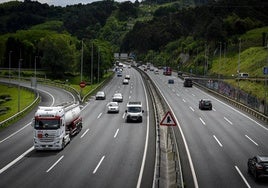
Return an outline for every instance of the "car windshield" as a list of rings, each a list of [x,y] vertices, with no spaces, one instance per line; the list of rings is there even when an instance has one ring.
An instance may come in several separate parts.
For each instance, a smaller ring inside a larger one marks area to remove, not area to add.
[[[108,106],[117,106],[117,103],[111,102],[113,103],[109,103]]]
[[[135,113],[141,112],[141,107],[128,107],[128,112]]]
[[[114,94],[114,97],[119,98],[121,98],[122,95],[120,94]]]
[[[52,120],[47,119],[43,120],[38,119],[40,120],[35,120],[35,124],[34,125],[35,129],[58,129],[60,126],[60,120],[50,119]]]
[[[104,92],[98,92],[97,95],[99,96],[103,96],[104,94]]]

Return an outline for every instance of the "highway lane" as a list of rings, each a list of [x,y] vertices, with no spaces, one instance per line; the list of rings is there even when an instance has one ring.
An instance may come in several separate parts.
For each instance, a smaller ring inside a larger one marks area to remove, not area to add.
[[[183,81],[173,76],[170,77],[161,75],[161,70],[160,75],[156,75],[152,72],[147,72],[155,81],[157,85],[161,90],[172,108],[174,113],[177,118],[186,138],[193,162],[195,171],[197,178],[199,187],[267,187],[268,183],[267,180],[263,180],[258,183],[254,182],[253,178],[247,173],[247,159],[256,154],[267,154],[268,149],[267,144],[268,139],[267,135],[268,131],[267,127],[258,122],[251,117],[249,117],[238,110],[205,93],[196,87],[190,88],[183,87]],[[213,105],[213,111],[203,111],[198,109],[198,101],[202,98],[211,98]],[[166,84],[169,78],[175,79],[175,84]]]
[[[134,70],[130,69],[126,69],[124,74],[129,73],[131,77],[129,85],[122,85],[122,78],[115,77],[103,90],[107,93],[106,100],[100,100],[90,99],[82,111],[83,123],[83,129],[81,133],[74,137],[68,146],[62,151],[57,152],[53,151],[38,152],[32,151],[21,160],[0,175],[0,187],[31,187],[35,186],[42,187],[61,187],[65,186],[70,187],[135,187],[140,184],[139,177],[143,170],[142,167],[144,160],[145,145],[148,140],[148,122],[147,118],[148,108],[144,89],[140,75]],[[124,118],[124,112],[126,108],[126,103],[130,100],[141,100],[145,111],[144,118],[142,123],[126,123]],[[123,93],[124,97],[123,103],[120,103],[120,114],[107,114],[106,104],[111,101],[112,95],[117,91]],[[151,180],[147,179],[151,184],[153,180],[151,175]],[[17,181],[12,181],[15,176]],[[153,174],[153,168],[150,173]]]

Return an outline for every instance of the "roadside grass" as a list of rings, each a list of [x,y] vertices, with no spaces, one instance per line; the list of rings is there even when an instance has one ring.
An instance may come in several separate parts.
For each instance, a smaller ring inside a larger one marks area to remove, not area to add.
[[[3,95],[9,95],[11,99],[0,104],[0,108],[8,107],[9,111],[8,109],[5,113],[0,114],[0,122],[10,117],[18,112],[18,106],[21,106],[20,107],[20,110],[22,110],[32,103],[34,101],[35,97],[35,95],[31,92],[22,88],[21,86],[20,91],[20,105],[18,103],[18,101],[19,91],[17,86],[10,86],[10,87],[6,85],[0,85],[0,96]]]

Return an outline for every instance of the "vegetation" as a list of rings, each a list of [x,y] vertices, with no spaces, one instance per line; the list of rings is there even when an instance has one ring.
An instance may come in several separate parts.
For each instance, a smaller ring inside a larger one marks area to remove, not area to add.
[[[18,87],[10,86],[12,87],[10,87],[6,85],[0,85],[0,122],[17,113],[18,113],[19,108],[18,110],[19,106],[21,111],[22,110],[26,107],[30,105],[33,101],[35,97],[33,93],[27,90],[25,90],[21,88],[20,91],[20,98],[24,100],[20,100],[20,105],[18,102],[18,94],[19,92]]]

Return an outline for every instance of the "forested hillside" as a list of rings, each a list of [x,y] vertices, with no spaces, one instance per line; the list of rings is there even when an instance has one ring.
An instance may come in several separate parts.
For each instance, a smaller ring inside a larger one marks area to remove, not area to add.
[[[80,4],[64,7],[51,6],[34,1],[26,0],[22,2],[14,1],[0,4],[0,67],[7,67],[11,60],[11,67],[17,67],[19,59],[23,59],[22,68],[32,68],[37,60],[37,68],[46,69],[52,73],[58,70],[58,75],[52,74],[57,77],[62,77],[65,72],[75,72],[80,70],[82,44],[84,51],[83,55],[85,74],[90,79],[90,65],[92,53],[95,65],[101,53],[102,72],[111,66],[114,52],[136,53],[137,60],[151,61],[158,65],[169,65],[175,68],[183,66],[185,71],[191,70],[194,62],[195,73],[204,73],[203,65],[206,60],[210,66],[206,68],[211,69],[213,55],[219,53],[219,45],[228,52],[238,48],[238,42],[241,36],[252,29],[261,28],[268,25],[268,3],[264,0],[204,0],[152,1],[132,2],[128,1],[120,3],[111,0],[99,1],[84,5]],[[245,38],[243,42],[244,49],[253,45],[264,46],[267,38],[266,29],[257,35],[258,39],[250,42]]]

